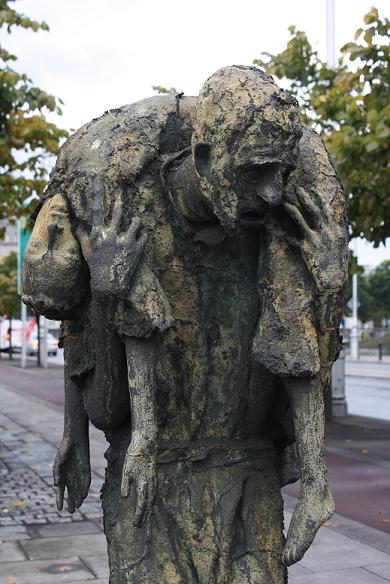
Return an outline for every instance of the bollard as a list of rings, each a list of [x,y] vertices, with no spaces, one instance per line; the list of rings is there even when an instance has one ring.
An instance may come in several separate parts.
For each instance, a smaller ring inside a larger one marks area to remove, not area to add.
[[[332,413],[333,417],[345,417],[347,414],[347,404],[345,396],[345,352],[344,348],[340,353],[339,357],[333,366],[331,378],[332,392]]]
[[[383,347],[381,342],[379,342],[378,345],[378,355],[379,361],[382,361],[382,357]]]

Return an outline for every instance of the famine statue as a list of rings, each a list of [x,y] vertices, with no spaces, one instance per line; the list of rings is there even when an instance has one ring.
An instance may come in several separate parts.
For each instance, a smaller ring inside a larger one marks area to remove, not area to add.
[[[341,185],[320,137],[301,124],[297,102],[258,68],[235,66],[219,70],[206,81],[198,98],[155,97],[105,113],[76,132],[62,148],[39,210],[24,261],[24,301],[49,318],[62,319],[65,356],[65,432],[53,469],[60,510],[66,489],[70,513],[87,497],[90,480],[88,421],[103,431],[109,443],[106,479],[102,494],[111,584],[245,584],[280,584],[286,581],[286,567],[301,559],[322,523],[332,515],[334,505],[327,481],[324,453],[324,394],[339,346],[338,330],[346,281],[347,241],[345,202]],[[301,477],[301,490],[285,542],[283,534],[282,486]]]

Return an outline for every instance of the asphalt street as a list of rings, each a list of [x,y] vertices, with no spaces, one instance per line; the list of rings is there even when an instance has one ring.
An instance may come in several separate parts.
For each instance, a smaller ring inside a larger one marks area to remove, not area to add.
[[[390,363],[357,361],[357,362],[346,362],[346,396],[349,414],[363,416],[390,421]]]

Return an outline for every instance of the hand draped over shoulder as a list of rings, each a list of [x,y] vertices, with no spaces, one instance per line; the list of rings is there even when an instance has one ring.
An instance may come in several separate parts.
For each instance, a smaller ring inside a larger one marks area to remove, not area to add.
[[[338,326],[342,304],[339,297],[344,294],[347,278],[347,245],[348,240],[345,201],[341,184],[320,137],[310,129],[305,129],[300,142],[300,155],[297,167],[290,175],[284,197],[283,206],[275,209],[266,228],[264,249],[261,255],[259,269],[259,287],[262,297],[262,310],[253,344],[254,357],[276,375],[301,377],[317,375],[321,370],[327,378],[339,348]]]

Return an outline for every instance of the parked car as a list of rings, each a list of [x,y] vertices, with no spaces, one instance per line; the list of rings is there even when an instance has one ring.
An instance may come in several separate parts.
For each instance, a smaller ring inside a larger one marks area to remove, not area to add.
[[[38,331],[36,326],[30,335],[30,336],[27,342],[27,354],[32,355],[36,355],[38,351]],[[47,347],[49,356],[56,356],[58,349],[58,340],[51,333],[47,333]]]
[[[9,319],[0,320],[0,351],[9,353],[10,337],[12,344],[12,352],[16,353],[20,353],[22,349],[22,321],[18,319],[12,319],[10,323]],[[27,354],[32,355],[37,354],[38,348],[38,327],[35,319],[29,319],[26,324],[26,333],[27,345],[26,350]],[[48,355],[56,356],[58,349],[58,341],[51,333],[47,333],[47,339]],[[11,333],[11,328],[12,326],[12,336]]]
[[[0,347],[1,351],[5,352],[9,352],[10,338],[12,342],[12,351],[16,353],[17,352],[21,352],[22,338],[22,324],[21,320],[13,319],[10,321],[7,319],[2,319],[0,322]],[[12,326],[12,337],[11,335],[11,331],[10,326]]]

